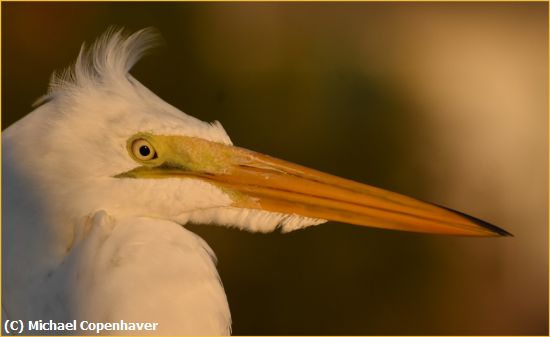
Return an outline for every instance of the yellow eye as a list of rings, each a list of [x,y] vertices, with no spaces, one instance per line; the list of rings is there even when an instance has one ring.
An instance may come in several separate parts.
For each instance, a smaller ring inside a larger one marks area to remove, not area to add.
[[[133,141],[132,146],[132,152],[137,159],[144,161],[146,161],[157,158],[156,152],[152,145],[146,140],[142,138]]]

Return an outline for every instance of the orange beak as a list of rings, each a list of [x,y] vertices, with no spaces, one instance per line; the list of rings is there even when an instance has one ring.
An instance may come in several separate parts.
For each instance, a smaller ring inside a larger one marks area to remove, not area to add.
[[[185,136],[147,136],[153,145],[157,144],[159,156],[155,165],[146,165],[125,173],[120,177],[146,177],[150,178],[187,177],[198,178],[218,186],[229,193],[233,200],[233,207],[263,210],[341,222],[370,227],[417,232],[467,236],[510,236],[508,232],[500,228],[462,213],[417,200],[413,198],[335,176],[241,148]]]
[[[509,236],[510,234],[504,230],[470,216],[396,193],[338,177],[258,153],[235,147],[233,151],[237,154],[230,172],[211,175],[196,174],[201,178],[252,198],[241,198],[235,202],[234,207],[251,208],[335,221],[370,227],[417,232],[467,236]]]

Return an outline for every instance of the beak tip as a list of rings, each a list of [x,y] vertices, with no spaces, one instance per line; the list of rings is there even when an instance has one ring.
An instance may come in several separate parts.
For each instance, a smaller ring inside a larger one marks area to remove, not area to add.
[[[499,227],[484,221],[471,216],[465,215],[463,215],[473,222],[494,234],[494,236],[510,237],[514,237],[514,235],[507,231]]]
[[[493,235],[489,236],[493,236],[514,237],[514,235],[507,231],[499,227],[469,215],[458,211],[441,206],[438,207],[446,208],[445,209],[463,217],[474,223],[480,227],[488,231]]]

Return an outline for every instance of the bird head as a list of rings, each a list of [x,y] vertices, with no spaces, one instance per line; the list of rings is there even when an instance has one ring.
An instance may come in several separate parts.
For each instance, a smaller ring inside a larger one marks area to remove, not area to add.
[[[129,74],[130,69],[157,40],[154,30],[146,29],[127,36],[120,30],[111,30],[89,47],[83,46],[74,66],[52,78],[48,94],[41,99],[36,110],[9,128],[3,135],[5,157],[14,167],[23,181],[32,180],[36,187],[35,194],[43,196],[44,209],[72,218],[103,209],[116,216],[150,217],[167,219],[183,224],[190,222],[221,224],[254,231],[268,232],[278,228],[287,231],[321,223],[329,220],[374,227],[421,232],[474,236],[506,235],[505,231],[466,215],[385,190],[334,176],[232,145],[220,122],[205,123],[180,111],[162,100]]]

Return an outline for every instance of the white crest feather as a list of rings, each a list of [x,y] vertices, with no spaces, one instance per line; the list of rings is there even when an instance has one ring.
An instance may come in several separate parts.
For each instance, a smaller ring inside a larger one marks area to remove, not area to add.
[[[130,35],[124,34],[124,29],[118,28],[112,28],[108,30],[89,47],[84,42],[74,65],[59,73],[54,73],[51,78],[48,96],[55,96],[61,89],[65,90],[73,88],[80,89],[91,86],[111,84],[130,84],[128,80],[128,74],[130,70],[146,52],[158,45],[161,40],[160,36],[154,28],[145,28]]]

